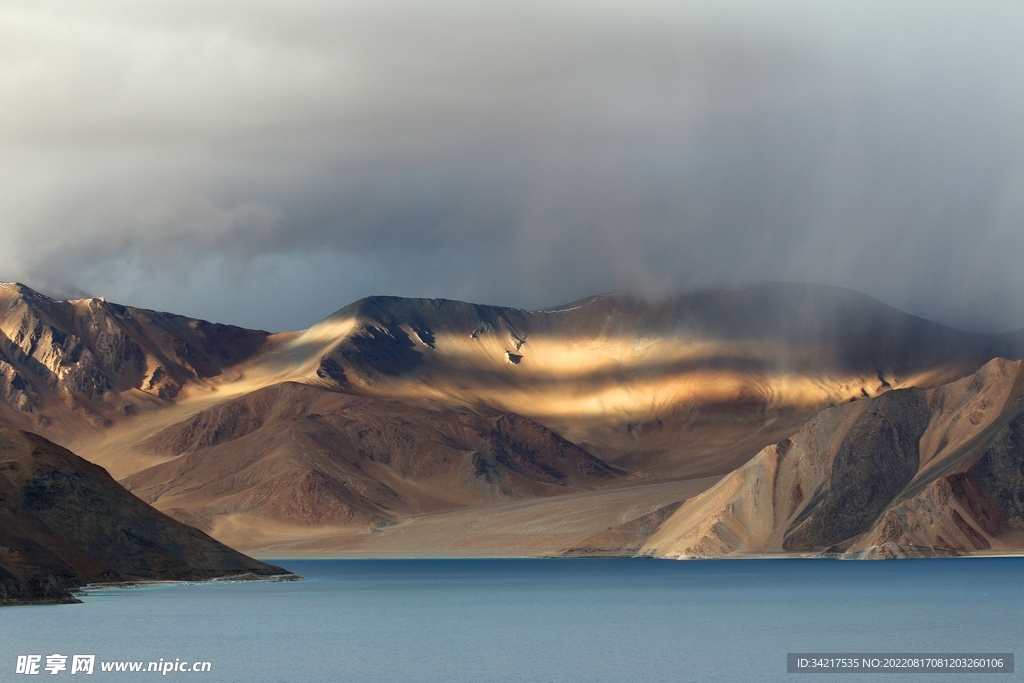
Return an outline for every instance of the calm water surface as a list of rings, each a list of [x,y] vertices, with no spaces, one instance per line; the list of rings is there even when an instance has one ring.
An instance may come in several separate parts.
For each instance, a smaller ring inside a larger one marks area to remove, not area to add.
[[[100,673],[86,677],[66,671],[35,680],[102,681],[166,680],[304,682],[309,681],[481,683],[496,682],[821,681],[837,675],[786,674],[786,652],[1024,652],[1024,557],[871,562],[815,560],[675,561],[580,559],[550,560],[386,560],[274,561],[306,578],[304,582],[169,586],[91,592],[82,605],[0,608],[0,681],[34,680],[14,673],[17,654],[95,654],[98,660],[163,660],[210,661],[210,673]],[[960,680],[960,675],[903,674],[839,675],[839,682]],[[970,680],[999,682],[1019,679],[1021,673],[968,675]]]

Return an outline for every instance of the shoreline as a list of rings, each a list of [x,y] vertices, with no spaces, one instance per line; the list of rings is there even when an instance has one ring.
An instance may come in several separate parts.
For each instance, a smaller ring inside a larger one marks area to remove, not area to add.
[[[260,575],[249,573],[232,576],[216,577],[208,579],[180,580],[145,580],[99,583],[91,583],[71,591],[76,596],[105,590],[120,589],[126,590],[150,587],[171,586],[200,585],[219,583],[256,583],[261,582],[276,583],[306,580],[301,576],[293,573],[269,575]]]
[[[414,556],[410,555],[396,556],[304,557],[287,557],[257,558],[265,562],[376,561],[472,560],[613,560],[696,561],[800,560],[827,560],[877,562],[911,560],[978,559],[993,558],[1024,558],[1024,550],[1018,553],[1006,553],[947,555],[938,555],[923,557],[864,558],[844,557],[840,554],[752,554],[717,556],[687,557],[661,557],[642,555],[523,555],[519,556],[503,555]]]

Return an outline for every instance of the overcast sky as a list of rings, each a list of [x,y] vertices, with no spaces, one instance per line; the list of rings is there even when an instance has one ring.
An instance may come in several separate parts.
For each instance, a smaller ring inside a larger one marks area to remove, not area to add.
[[[58,295],[82,291],[126,303],[271,330],[301,328],[370,293],[440,297],[537,309],[612,290],[660,296],[688,288],[776,280],[818,281],[852,287],[914,312],[930,315],[995,290],[1024,290],[1024,4],[1017,2],[752,2],[603,2],[295,1],[49,2],[4,0],[0,15],[0,275]]]

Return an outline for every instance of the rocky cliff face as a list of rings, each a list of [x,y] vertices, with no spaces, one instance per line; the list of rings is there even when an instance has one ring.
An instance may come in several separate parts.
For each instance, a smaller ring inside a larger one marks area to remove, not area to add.
[[[196,580],[243,575],[266,576],[287,574],[285,570],[253,560],[223,545],[199,531],[178,522],[154,510],[117,484],[103,469],[38,436],[7,426],[0,427],[0,605],[39,602],[75,602],[70,591],[87,583],[144,580]]]
[[[665,557],[713,557],[752,553],[780,553],[841,554],[848,557],[895,557],[963,554],[990,551],[1019,551],[1024,541],[1024,362],[994,359],[972,376],[931,390],[906,389],[824,411],[788,440],[769,447],[703,494],[687,502],[644,541],[640,554]]]
[[[22,285],[0,283],[0,416],[19,426],[60,435],[87,426],[109,426],[116,420],[132,415],[140,406],[172,401],[184,387],[215,377],[224,370],[260,352],[269,333],[209,323],[180,316],[116,305],[97,298],[57,302]]]

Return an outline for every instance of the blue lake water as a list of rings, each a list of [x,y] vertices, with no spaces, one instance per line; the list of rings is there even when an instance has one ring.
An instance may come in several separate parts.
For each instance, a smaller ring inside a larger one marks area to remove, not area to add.
[[[811,681],[834,678],[837,674],[786,674],[787,652],[1024,652],[1024,557],[868,562],[817,560],[676,561],[606,559],[274,561],[306,578],[303,582],[164,586],[91,592],[80,605],[0,608],[0,681],[34,680],[14,673],[18,654],[54,654],[96,654],[95,674],[85,677],[65,671],[38,679],[103,681],[166,680],[304,682],[308,681],[480,683],[505,682]],[[101,661],[161,660],[210,661],[209,673],[101,673]],[[963,676],[940,674],[841,674],[839,681],[955,681]],[[967,680],[1014,680],[1020,673],[970,675]]]

